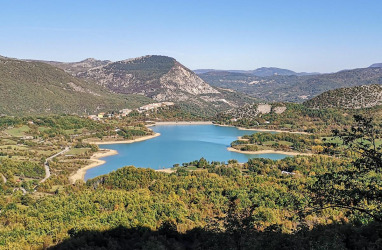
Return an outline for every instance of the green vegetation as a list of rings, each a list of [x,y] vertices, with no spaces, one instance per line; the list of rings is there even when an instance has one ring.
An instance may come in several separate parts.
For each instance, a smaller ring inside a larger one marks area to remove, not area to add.
[[[216,123],[247,128],[268,129],[278,129],[288,131],[306,132],[313,133],[323,136],[327,136],[331,135],[333,130],[339,130],[345,128],[349,128],[354,121],[353,116],[356,115],[362,115],[370,117],[374,117],[377,123],[382,121],[382,106],[375,106],[377,107],[354,110],[349,109],[345,110],[337,108],[319,109],[308,108],[301,104],[286,103],[286,104],[273,103],[271,106],[271,112],[264,114],[259,113],[257,110],[258,104],[247,106],[226,112],[220,113],[216,118]],[[276,113],[275,110],[278,107],[286,107],[286,110],[281,113]]]
[[[137,129],[149,133],[142,124],[128,116],[123,120],[105,120],[101,123],[73,116],[34,117],[0,120],[8,130],[9,125],[22,126],[28,121],[29,130],[25,135],[33,135],[33,141],[13,137],[1,139],[1,143],[16,141],[21,145],[11,145],[0,148],[0,152],[17,151],[36,152],[39,157],[27,156],[37,161],[40,156],[36,147],[44,151],[43,145],[51,145],[50,149],[60,150],[62,146],[70,145],[73,158],[62,155],[50,161],[53,176],[39,185],[38,180],[44,175],[41,160],[27,164],[22,161],[1,157],[0,170],[8,180],[0,183],[0,247],[5,249],[42,248],[53,246],[58,249],[79,248],[87,249],[102,248],[122,248],[127,244],[136,248],[153,249],[163,248],[238,249],[377,249],[381,247],[382,231],[381,189],[382,177],[382,148],[377,146],[377,140],[381,139],[381,123],[362,116],[355,116],[353,124],[346,130],[338,130],[325,141],[316,135],[259,133],[243,138],[254,144],[273,147],[275,142],[282,146],[295,147],[301,150],[310,150],[318,144],[325,148],[331,147],[330,142],[340,142],[347,149],[334,157],[323,155],[289,157],[278,161],[253,158],[243,165],[234,160],[223,162],[211,162],[203,158],[187,163],[175,164],[176,171],[170,174],[129,166],[90,180],[85,184],[78,182],[70,186],[66,177],[85,163],[87,158],[98,149],[86,142],[97,137],[104,139],[124,136],[115,131],[116,126],[126,134]],[[25,196],[18,188],[23,187],[28,191]],[[80,134],[67,134],[68,129]],[[42,145],[38,143],[43,137],[45,141]],[[40,126],[48,129],[39,130]],[[37,184],[37,192],[33,192]]]
[[[131,60],[121,61],[108,64],[104,68],[106,72],[110,72],[110,71],[119,73],[123,74],[127,71],[132,74],[137,78],[143,81],[147,81],[155,79],[158,79],[165,74],[169,72],[176,62],[174,58],[163,56],[157,56],[146,56],[138,58]]]
[[[304,105],[311,108],[342,108],[353,109],[371,107],[379,105],[382,105],[382,85],[365,85],[348,88],[341,88],[325,92],[305,102],[304,101]]]
[[[119,109],[129,107],[134,108],[153,101],[149,98],[137,95],[122,95],[114,94],[96,84],[90,83],[72,76],[60,69],[44,63],[32,61],[30,62],[4,58],[0,58],[0,114],[16,115],[39,114],[60,114],[64,113],[71,114],[75,113],[80,114],[90,114],[111,109]]]
[[[126,117],[122,120],[112,119],[108,119],[98,122],[89,119],[76,116],[64,115],[56,116],[4,117],[0,117],[0,173],[8,180],[0,191],[0,194],[11,195],[15,188],[23,187],[29,192],[37,191],[51,193],[53,187],[65,185],[69,184],[68,176],[78,169],[87,165],[92,154],[98,150],[98,146],[88,143],[88,141],[133,139],[137,137],[147,135],[153,133],[140,122],[130,117]],[[51,177],[43,183],[38,183],[45,175],[44,163],[47,158],[63,150],[66,146],[71,149],[64,154],[56,157],[49,162]],[[38,196],[34,192],[33,196]]]
[[[24,136],[26,132],[28,132],[30,128],[28,126],[24,125],[20,127],[17,127],[3,131],[6,133],[14,137],[20,137]]]
[[[311,248],[318,249],[324,241],[327,246],[347,247],[346,239],[351,239],[360,230],[366,230],[358,223],[372,221],[372,217],[365,213],[335,207],[322,210],[311,210],[316,194],[310,188],[317,179],[329,172],[335,171],[351,164],[348,160],[320,156],[287,158],[279,161],[263,159],[253,159],[243,165],[232,162],[228,165],[208,162],[202,159],[195,162],[199,171],[185,171],[188,167],[180,167],[176,173],[170,174],[161,173],[148,169],[137,169],[133,167],[122,168],[108,175],[98,177],[88,181],[86,185],[67,186],[56,194],[35,201],[16,196],[3,205],[0,221],[4,226],[0,226],[0,245],[8,247],[30,246],[39,247],[57,244],[66,239],[63,244],[73,244],[84,247],[100,244],[108,245],[110,241],[106,240],[101,243],[91,236],[100,234],[105,231],[120,228],[113,237],[124,239],[122,232],[133,232],[142,230],[148,234],[160,234],[166,238],[178,234],[193,235],[197,229],[206,242],[197,242],[206,247],[214,242],[220,246],[248,248],[255,246],[270,249],[287,238],[290,245],[288,249],[306,245],[305,240],[309,239]],[[368,228],[377,232],[367,236],[367,241],[353,239],[353,245],[366,247],[378,242],[378,224],[368,224]],[[134,235],[132,244],[142,244],[156,248],[164,243],[157,238],[147,241],[142,234]],[[324,237],[335,233],[340,237]],[[293,174],[283,174],[283,170]],[[352,234],[344,233],[345,229]],[[318,231],[323,235],[317,236]],[[96,232],[90,234],[89,230]],[[42,232],[55,232],[48,234]],[[23,223],[17,222],[22,219]]]
[[[240,150],[245,151],[249,151],[268,150],[268,149],[284,151],[295,151],[305,153],[320,153],[324,151],[323,143],[317,135],[294,134],[288,133],[278,133],[274,134],[270,133],[255,133],[251,135],[246,135],[242,137],[242,138],[231,143],[231,147]]]
[[[370,216],[377,221],[382,222],[382,146],[377,146],[376,140],[381,138],[382,124],[374,124],[372,118],[367,118],[360,116],[355,116],[356,123],[349,131],[337,132],[339,137],[343,140],[344,145],[348,147],[355,156],[352,165],[345,168],[340,168],[320,176],[312,187],[316,194],[315,199],[315,204],[320,204],[321,208],[332,207],[346,208],[352,211],[364,213]]]

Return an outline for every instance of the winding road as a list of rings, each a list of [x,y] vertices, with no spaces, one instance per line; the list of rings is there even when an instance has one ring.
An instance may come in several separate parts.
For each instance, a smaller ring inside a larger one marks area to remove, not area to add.
[[[45,182],[50,176],[51,175],[49,165],[49,161],[58,156],[69,151],[70,149],[70,147],[66,147],[64,150],[57,153],[47,158],[45,162],[44,163],[45,173],[45,177],[39,182],[41,183]]]

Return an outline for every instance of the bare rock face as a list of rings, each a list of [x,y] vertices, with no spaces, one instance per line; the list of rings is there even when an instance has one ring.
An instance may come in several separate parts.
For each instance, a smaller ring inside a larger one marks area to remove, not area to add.
[[[92,80],[116,93],[129,94],[140,94],[154,99],[158,101],[165,101],[186,102],[201,106],[206,105],[232,107],[236,106],[234,102],[226,100],[221,92],[212,87],[193,72],[172,58],[164,56],[144,56],[136,58],[106,64],[77,73],[76,76]]]
[[[254,104],[247,104],[241,107],[237,108],[231,109],[222,113],[223,116],[228,116],[235,120],[248,119],[253,119],[262,115],[263,114],[275,113],[276,114],[281,114],[286,111],[287,107],[283,104],[279,104],[275,103],[274,104],[260,103],[256,103]]]
[[[164,91],[153,97],[154,99],[162,101],[167,100],[171,100],[182,101],[186,100],[192,96],[195,96],[205,94],[220,94],[220,92],[210,86],[194,73],[186,68],[176,61],[175,64],[167,74],[163,75],[160,79],[160,86]]]

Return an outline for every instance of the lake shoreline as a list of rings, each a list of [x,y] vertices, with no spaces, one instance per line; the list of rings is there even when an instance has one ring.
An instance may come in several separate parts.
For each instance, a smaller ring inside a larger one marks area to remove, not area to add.
[[[100,166],[106,163],[105,159],[104,161],[99,159],[102,158],[118,154],[118,151],[111,149],[101,149],[92,155],[90,159],[93,162],[79,169],[73,174],[69,176],[69,180],[73,185],[77,180],[81,180],[85,182],[85,177],[87,170]],[[90,141],[87,143],[99,145],[116,144],[126,144],[138,142],[147,140],[160,136],[160,133],[154,133],[156,134],[140,137],[132,140],[110,141],[101,141],[97,142],[93,141],[94,142]]]
[[[309,135],[311,133],[306,132],[290,131],[277,129],[273,129],[257,128],[259,129],[253,128],[248,128],[238,127],[230,125],[213,124],[215,125],[223,127],[232,127],[236,128],[240,130],[246,131],[250,131],[267,132],[273,132],[284,133],[301,134],[305,134]]]
[[[69,176],[69,180],[71,184],[73,184],[78,180],[82,180],[83,182],[85,177],[86,171],[90,169],[104,164],[106,161],[99,159],[101,158],[118,154],[118,151],[110,149],[103,149],[93,154],[89,160],[93,162],[79,169],[73,174]]]
[[[155,133],[151,135],[148,135],[134,139],[130,140],[124,140],[106,141],[87,141],[88,143],[93,144],[99,145],[116,144],[126,144],[143,141],[147,140],[160,136],[160,133]]]
[[[145,126],[147,127],[157,126],[166,125],[214,125],[212,121],[171,121],[173,122],[170,121],[166,122],[156,122],[153,124],[149,124]]]
[[[228,151],[240,153],[245,154],[280,154],[294,156],[300,155],[309,156],[314,155],[309,153],[292,152],[284,151],[272,150],[268,150],[250,151],[243,151],[230,147],[227,148]]]
[[[118,151],[110,149],[103,149],[91,156],[90,160],[93,162],[79,169],[73,174],[69,176],[70,183],[74,183],[78,180],[81,180],[85,182],[85,178],[86,172],[90,169],[100,166],[106,163],[106,161],[99,158],[102,158],[118,154]],[[197,121],[193,122],[187,121],[176,121],[174,122],[158,122],[151,124],[145,125],[148,127],[166,125],[215,125],[223,127],[230,127],[235,128],[240,130],[263,131],[271,131],[280,132],[276,130],[266,130],[248,129],[225,125],[214,124],[213,122],[209,121]],[[126,144],[138,142],[148,140],[157,137],[161,135],[160,133],[154,133],[154,134],[141,137],[131,140],[91,141],[87,141],[88,143],[93,144],[99,145],[116,144]],[[252,151],[243,151],[237,150],[233,148],[227,148],[228,151],[231,151],[244,154],[269,154],[296,155],[310,155],[308,154],[301,153],[295,152],[290,152],[270,150]],[[175,170],[171,168],[164,169],[157,169],[154,171],[168,173],[173,173]]]

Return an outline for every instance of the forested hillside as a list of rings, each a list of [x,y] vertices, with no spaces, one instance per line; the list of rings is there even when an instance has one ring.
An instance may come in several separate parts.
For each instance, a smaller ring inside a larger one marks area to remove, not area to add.
[[[135,95],[120,95],[112,93],[104,88],[93,83],[84,81],[74,77],[60,69],[44,63],[32,61],[28,62],[5,58],[0,58],[0,114],[16,115],[35,114],[54,114],[61,113],[94,114],[102,111],[113,110],[129,107],[138,107],[153,101],[146,97]]]
[[[281,244],[286,249],[321,249],[323,242],[327,248],[346,248],[371,247],[377,245],[381,231],[375,225],[359,226],[359,221],[370,221],[369,215],[357,212],[347,213],[348,210],[335,207],[323,210],[310,210],[316,191],[310,188],[320,175],[348,166],[350,162],[328,157],[298,157],[277,161],[258,159],[253,159],[243,166],[233,163],[227,166],[216,163],[208,163],[196,171],[188,172],[186,169],[170,175],[147,169],[122,168],[106,176],[102,176],[89,181],[86,186],[77,185],[61,190],[59,194],[35,201],[27,196],[14,196],[11,201],[2,203],[0,234],[0,245],[12,248],[27,246],[41,247],[55,245],[60,249],[73,248],[91,249],[95,247],[116,248],[126,247],[154,249],[177,245],[181,249],[202,247],[216,249],[223,247],[231,249],[251,249],[255,248],[274,249]],[[353,237],[363,231],[364,240]],[[296,175],[285,175],[280,171],[289,171]],[[334,234],[340,237],[328,237]]]
[[[303,103],[308,107],[320,109],[325,108],[340,108],[355,109],[373,107],[373,106],[382,105],[382,85],[364,85],[350,88],[342,88],[329,91],[323,93],[318,96],[311,99]]]
[[[259,104],[256,110],[261,112],[261,116],[281,117],[280,122],[305,114],[303,118],[319,128],[327,126],[322,121],[337,121],[341,127],[324,140],[318,133],[312,135],[276,134],[256,134],[242,138],[252,144],[262,145],[273,140],[280,145],[287,141],[293,150],[317,153],[315,146],[324,147],[322,152],[335,152],[333,154],[290,157],[276,161],[268,159],[251,159],[244,164],[231,159],[227,162],[211,162],[203,158],[176,166],[171,174],[129,166],[87,181],[70,183],[67,177],[79,168],[87,164],[90,156],[98,150],[96,146],[89,144],[89,140],[123,140],[152,133],[135,118],[137,113],[119,120],[107,119],[102,122],[71,116],[37,117],[4,117],[0,119],[1,134],[0,159],[0,248],[11,249],[35,248],[78,249],[112,248],[117,249],[126,248],[126,244],[133,249],[177,248],[182,249],[222,249],[276,249],[281,245],[285,249],[322,249],[323,244],[326,249],[379,249],[382,236],[381,223],[382,218],[380,186],[382,162],[380,120],[358,115],[339,118],[340,110],[331,110],[325,113],[319,110],[302,109],[304,105],[270,107],[270,113],[264,104]],[[62,150],[66,146],[71,146],[71,151],[50,161],[49,165],[52,175],[46,182],[39,182],[44,175],[42,164],[46,157]]]

